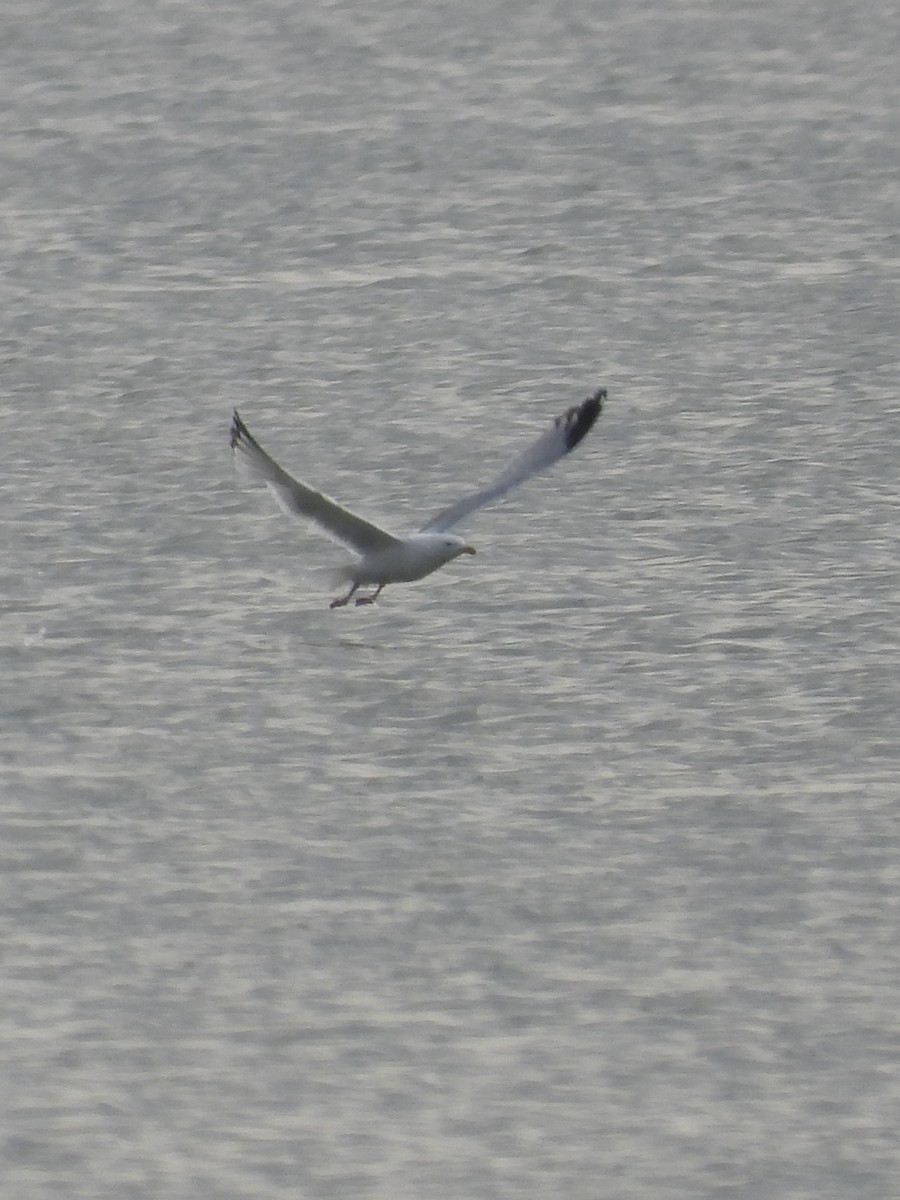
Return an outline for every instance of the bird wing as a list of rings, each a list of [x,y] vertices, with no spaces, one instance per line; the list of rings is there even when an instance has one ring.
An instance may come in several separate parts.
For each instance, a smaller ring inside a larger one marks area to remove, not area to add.
[[[281,507],[290,514],[301,516],[313,521],[334,538],[348,545],[363,555],[398,545],[401,540],[344,508],[328,497],[296,480],[280,467],[252,436],[235,409],[231,426],[230,437],[235,459],[251,476],[265,483]]]
[[[607,394],[606,389],[601,388],[581,404],[569,409],[555,420],[553,425],[525,451],[514,459],[494,481],[478,491],[464,497],[429,520],[422,531],[442,532],[457,524],[471,512],[500,498],[529,477],[548,468],[575,448],[590,430],[598,417]]]

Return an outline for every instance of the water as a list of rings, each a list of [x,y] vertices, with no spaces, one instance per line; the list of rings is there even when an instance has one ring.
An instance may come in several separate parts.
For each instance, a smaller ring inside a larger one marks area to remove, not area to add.
[[[896,16],[889,4],[511,4],[220,3],[212,5],[7,4],[2,54],[3,387],[2,876],[3,1193],[23,1200],[539,1198],[872,1197],[896,1194],[900,1108],[897,824],[898,554],[896,495],[900,86]],[[367,609],[328,611],[337,550],[234,482],[225,438],[232,405],[288,467],[392,528],[412,527],[498,466],[555,414],[604,383],[611,398],[596,432],[565,465],[465,526],[480,553]]]

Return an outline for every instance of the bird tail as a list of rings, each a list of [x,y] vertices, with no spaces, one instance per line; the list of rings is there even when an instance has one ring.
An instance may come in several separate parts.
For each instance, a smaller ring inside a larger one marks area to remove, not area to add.
[[[349,562],[339,566],[327,568],[330,584],[335,587],[346,585],[356,580],[357,570],[357,563]]]

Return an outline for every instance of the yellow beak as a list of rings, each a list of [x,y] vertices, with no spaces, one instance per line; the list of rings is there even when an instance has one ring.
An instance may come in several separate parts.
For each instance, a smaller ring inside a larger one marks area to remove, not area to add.
[[[476,549],[470,545],[466,545],[461,549],[460,553],[465,553],[473,555],[477,553]]]

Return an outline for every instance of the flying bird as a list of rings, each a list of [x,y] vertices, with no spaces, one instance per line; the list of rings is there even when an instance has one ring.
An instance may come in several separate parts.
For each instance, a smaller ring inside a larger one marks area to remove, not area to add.
[[[356,552],[357,560],[340,571],[340,576],[351,585],[347,593],[331,601],[331,608],[343,607],[354,597],[356,605],[372,604],[387,584],[416,581],[427,576],[461,554],[476,554],[475,547],[449,531],[472,512],[500,498],[531,476],[546,469],[573,450],[589,432],[598,417],[608,392],[602,388],[558,417],[537,441],[512,461],[490,484],[468,495],[428,520],[418,532],[402,537],[391,534],[289,475],[257,442],[235,409],[229,435],[236,462],[258,481],[265,483],[285,512],[313,521],[327,534]],[[374,592],[356,597],[359,587],[374,587]]]

